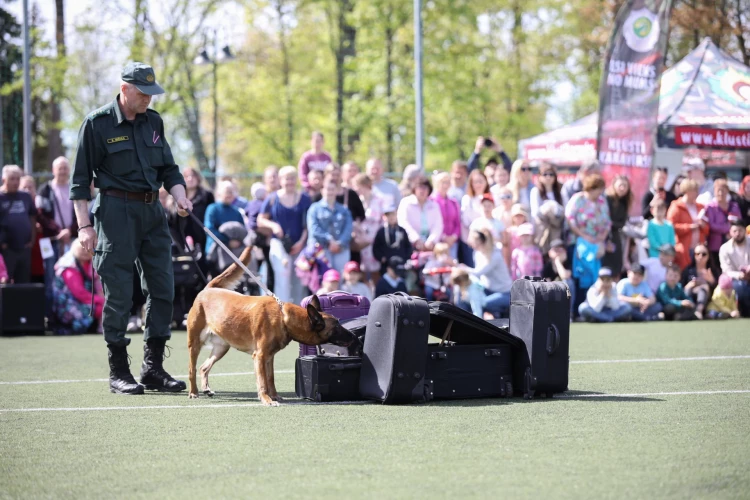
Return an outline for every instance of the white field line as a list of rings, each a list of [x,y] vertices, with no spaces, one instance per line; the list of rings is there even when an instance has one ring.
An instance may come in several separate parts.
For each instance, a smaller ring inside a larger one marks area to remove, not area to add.
[[[252,403],[226,403],[195,405],[169,405],[105,407],[56,407],[0,409],[0,413],[22,413],[45,412],[92,412],[115,411],[140,410],[181,409],[198,409],[213,408],[217,409],[226,408],[251,407],[259,407],[264,405],[258,402]],[[351,401],[329,402],[298,401],[300,402],[284,402],[280,406],[292,406],[311,405],[315,406],[328,405],[357,405],[374,404],[374,401]]]
[[[665,362],[696,361],[719,360],[746,359],[750,359],[750,355],[723,355],[719,356],[686,357],[666,358],[653,358],[631,359],[609,360],[585,360],[571,361],[570,364],[600,364],[623,363],[642,363]]]
[[[101,407],[83,407],[79,408],[69,407],[28,408],[0,409],[0,414],[5,413],[63,412],[92,412],[115,411],[142,410],[189,409],[213,409],[247,407],[258,407],[263,405],[257,403],[239,403],[196,405],[165,405],[143,406]],[[612,394],[599,394],[557,395],[554,399],[599,398],[625,398],[673,396],[710,395],[750,394],[750,390],[721,390],[719,391],[691,391],[667,392]],[[326,402],[320,403],[308,401],[284,403],[280,406],[311,405],[359,405],[374,404],[374,402],[366,401]]]
[[[744,359],[750,359],[750,355],[722,355],[718,356],[689,357],[659,358],[626,359],[604,360],[585,360],[571,361],[570,364],[603,364],[636,363],[673,362],[690,361],[714,361]],[[5,385],[23,385],[46,384],[81,383],[102,382],[106,382],[110,379],[104,378],[98,378],[96,379],[71,379],[16,381],[0,381],[0,386]],[[210,373],[210,377],[234,376],[239,376],[254,375],[253,371],[247,372]],[[285,374],[294,373],[294,370],[276,370],[275,373]],[[175,378],[187,378],[187,375],[176,375]]]
[[[711,395],[734,394],[749,394],[750,390],[719,390],[715,391],[684,391],[668,392],[638,393],[610,394],[600,393],[566,394],[555,395],[553,399],[598,398],[628,398],[645,397],[668,396],[697,395]]]

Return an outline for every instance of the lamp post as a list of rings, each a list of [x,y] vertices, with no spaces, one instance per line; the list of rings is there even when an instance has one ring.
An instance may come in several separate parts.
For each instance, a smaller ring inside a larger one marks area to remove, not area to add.
[[[210,181],[212,185],[215,183],[215,177],[218,165],[218,74],[217,70],[218,64],[232,60],[236,57],[231,52],[230,46],[226,45],[219,51],[218,39],[216,29],[210,31],[213,51],[213,55],[209,55],[208,51],[204,47],[194,61],[195,65],[206,65],[210,64],[212,67],[212,79],[213,123],[213,149],[211,169],[214,175]]]

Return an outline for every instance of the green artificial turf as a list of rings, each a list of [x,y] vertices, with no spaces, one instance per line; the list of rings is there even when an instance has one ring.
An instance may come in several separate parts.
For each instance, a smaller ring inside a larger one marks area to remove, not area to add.
[[[294,395],[294,342],[277,356],[277,388],[290,402],[275,409],[257,406],[254,375],[213,376],[210,383],[217,396],[190,401],[185,392],[177,395],[150,393],[140,397],[111,395],[102,379],[108,376],[105,343],[98,336],[0,338],[0,382],[68,380],[62,383],[0,385],[0,498],[263,498],[267,497],[418,498],[748,498],[750,494],[750,393],[715,394],[711,391],[750,391],[750,358],[614,363],[589,363],[585,361],[750,355],[750,320],[671,324],[573,325],[571,339],[570,394],[550,400],[476,400],[393,406],[373,404],[325,405],[299,404]],[[187,352],[184,332],[176,332],[171,343],[173,353],[164,365],[174,374],[187,374]],[[252,371],[251,357],[233,350],[214,367],[214,374]],[[141,340],[136,335],[130,349],[135,373],[141,358]],[[78,408],[82,410],[15,412],[8,409]],[[181,408],[126,408],[176,405]],[[708,394],[655,394],[702,391]],[[581,397],[593,393],[610,394],[606,397]]]

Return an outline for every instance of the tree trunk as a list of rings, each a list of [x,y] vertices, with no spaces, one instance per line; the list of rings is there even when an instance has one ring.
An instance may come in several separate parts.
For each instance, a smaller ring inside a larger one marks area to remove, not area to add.
[[[746,43],[745,37],[744,35],[746,28],[742,23],[743,21],[743,9],[742,0],[736,0],[736,9],[735,13],[737,25],[735,29],[738,45],[743,58],[744,65],[750,65],[750,48]]]
[[[130,57],[132,61],[143,61],[145,48],[145,27],[147,12],[147,0],[135,0],[135,25]]]
[[[63,99],[59,92],[53,91],[50,97],[50,120],[47,134],[48,150],[47,164],[51,166],[54,159],[63,154],[63,149],[59,125],[61,120],[61,111],[58,102]],[[56,12],[56,49],[58,60],[62,61],[66,54],[64,26],[64,4],[63,0],[55,0]],[[64,74],[59,76],[60,82],[64,81]]]
[[[385,33],[386,51],[386,101],[388,111],[386,117],[386,143],[387,147],[386,160],[386,167],[388,171],[392,170],[394,149],[393,140],[393,127],[391,119],[395,110],[395,106],[392,95],[393,91],[393,47],[394,31],[391,24],[392,9],[389,8],[387,19],[388,19]]]
[[[285,93],[286,120],[287,132],[286,159],[288,164],[294,164],[294,130],[292,89],[290,83],[291,69],[286,26],[283,18],[284,14],[283,9],[284,4],[283,0],[279,0],[276,4],[277,15],[278,13],[280,46],[282,54],[282,81]]]

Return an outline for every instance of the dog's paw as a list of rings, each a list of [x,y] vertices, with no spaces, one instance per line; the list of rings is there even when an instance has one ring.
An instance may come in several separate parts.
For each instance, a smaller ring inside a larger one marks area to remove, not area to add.
[[[198,393],[189,393],[189,399],[198,399],[199,396]]]
[[[279,405],[278,401],[274,401],[274,400],[267,396],[260,399],[263,406],[279,406]]]
[[[213,397],[215,394],[215,392],[210,389],[207,389],[203,391],[204,394],[209,397]]]
[[[271,396],[271,399],[274,401],[279,402],[283,402],[284,400],[281,396],[277,395],[275,396]]]

